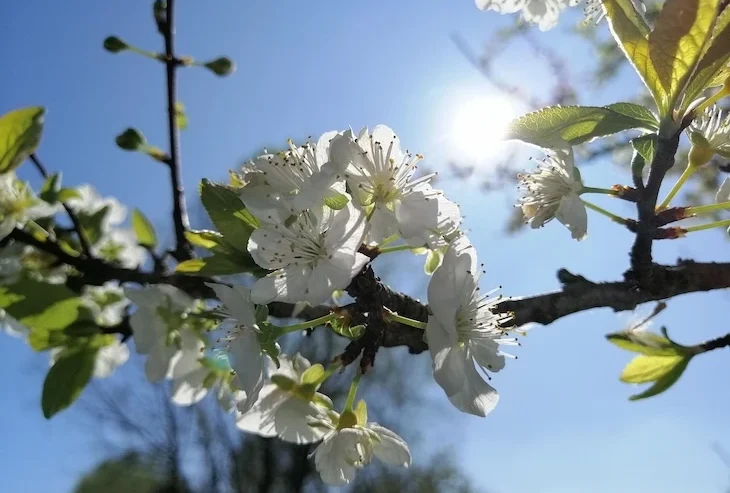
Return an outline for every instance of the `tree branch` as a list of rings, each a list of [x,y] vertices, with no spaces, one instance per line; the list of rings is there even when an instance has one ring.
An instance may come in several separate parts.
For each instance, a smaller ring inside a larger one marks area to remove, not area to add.
[[[179,261],[187,260],[193,257],[193,250],[185,236],[185,231],[189,229],[189,224],[181,176],[181,162],[179,144],[179,133],[176,121],[177,88],[176,79],[176,70],[180,63],[175,54],[174,47],[174,0],[167,0],[163,34],[165,45],[165,57],[167,92],[169,143],[170,147],[169,164],[173,199],[173,217],[176,241],[176,247],[172,255]]]
[[[82,250],[87,257],[91,258],[92,256],[90,242],[83,229],[78,218],[72,209],[68,205],[63,202],[61,203],[68,215],[74,227],[74,229],[79,239]],[[48,171],[39,159],[36,154],[32,153],[29,157],[44,179],[48,179]]]

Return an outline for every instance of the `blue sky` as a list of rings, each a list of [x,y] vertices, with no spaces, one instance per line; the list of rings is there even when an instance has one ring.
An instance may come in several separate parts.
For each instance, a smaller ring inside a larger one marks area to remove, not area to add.
[[[199,68],[180,71],[180,99],[186,106],[191,125],[182,136],[185,187],[192,195],[201,177],[217,178],[259,149],[335,129],[388,123],[412,151],[425,154],[427,167],[444,170],[446,161],[460,153],[449,137],[456,108],[473,98],[500,97],[463,58],[448,37],[457,32],[476,47],[514,19],[477,11],[471,0],[341,2],[336,0],[261,2],[179,0],[178,51],[203,60],[226,54],[238,62],[238,72],[223,80]],[[710,447],[714,441],[730,446],[727,416],[730,400],[717,378],[730,370],[730,362],[722,351],[699,357],[670,392],[644,402],[631,403],[626,398],[637,390],[618,382],[618,374],[630,356],[606,343],[602,335],[621,328],[624,320],[607,310],[591,310],[533,330],[515,352],[520,357],[492,379],[502,396],[497,410],[486,419],[471,418],[447,407],[423,411],[423,434],[434,447],[451,447],[458,462],[477,483],[494,492],[720,492],[730,484],[729,474]],[[169,195],[165,169],[143,156],[121,151],[114,144],[114,136],[129,125],[141,129],[151,143],[165,145],[164,81],[161,65],[127,54],[112,56],[102,51],[101,41],[111,33],[151,50],[161,46],[146,2],[83,2],[4,2],[0,7],[0,57],[5,75],[0,98],[0,113],[25,105],[47,106],[46,132],[39,153],[49,168],[63,171],[65,184],[94,183],[102,193],[144,210],[160,228],[168,227]],[[558,224],[506,238],[503,226],[515,195],[510,191],[483,196],[476,182],[446,181],[443,189],[460,203],[485,268],[484,288],[500,285],[507,296],[523,296],[558,288],[554,272],[562,266],[594,280],[615,280],[626,267],[631,234],[591,214],[589,238],[578,244]],[[45,422],[38,405],[46,357],[32,352],[18,340],[0,339],[0,386],[5,394],[0,410],[0,491],[65,492],[97,457],[87,450],[88,441],[71,411]],[[678,340],[692,344],[726,331],[726,293],[676,298],[659,319]],[[703,232],[684,240],[657,244],[656,258],[669,263],[678,257],[730,261],[728,245],[717,232]],[[504,79],[525,81],[540,93],[544,73],[520,44],[499,63]],[[581,103],[608,103],[637,92],[639,81],[625,72],[609,90],[586,92]],[[571,73],[579,75],[591,59],[591,51],[553,32],[542,37],[569,55]],[[594,187],[627,181],[628,176],[608,162],[583,168],[584,181]],[[596,201],[628,215],[632,209],[600,198]],[[521,167],[533,166],[526,158],[540,153],[526,149]],[[416,461],[429,453],[423,447],[415,451]],[[440,388],[424,389],[438,397]],[[488,162],[478,173],[489,174]]]

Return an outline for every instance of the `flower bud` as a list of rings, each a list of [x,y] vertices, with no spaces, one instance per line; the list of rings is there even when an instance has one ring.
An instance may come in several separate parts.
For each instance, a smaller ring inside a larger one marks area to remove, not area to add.
[[[161,33],[166,29],[167,16],[166,11],[167,5],[165,0],[155,0],[153,7],[153,13],[158,29]]]
[[[118,53],[127,50],[129,47],[129,45],[119,38],[115,36],[109,36],[104,40],[103,45],[104,49],[111,53]]]
[[[146,143],[144,136],[137,130],[133,128],[129,128],[115,138],[117,145],[122,149],[132,151],[140,150]]]
[[[219,76],[226,76],[230,74],[235,71],[235,64],[230,58],[226,57],[221,57],[211,61],[203,65],[214,73]]]

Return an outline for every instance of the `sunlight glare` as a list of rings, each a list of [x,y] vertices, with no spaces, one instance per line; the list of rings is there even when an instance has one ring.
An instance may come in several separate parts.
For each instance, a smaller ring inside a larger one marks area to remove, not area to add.
[[[502,140],[505,135],[509,122],[517,116],[516,109],[506,97],[490,96],[492,97],[479,97],[465,101],[455,109],[451,131],[451,139],[456,150],[469,159],[480,161],[496,156],[503,146]]]

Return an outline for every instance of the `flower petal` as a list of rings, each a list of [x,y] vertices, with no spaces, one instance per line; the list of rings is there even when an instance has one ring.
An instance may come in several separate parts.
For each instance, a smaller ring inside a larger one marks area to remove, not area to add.
[[[456,394],[449,396],[449,399],[455,407],[463,412],[483,417],[490,413],[497,405],[499,398],[497,391],[487,383],[477,371],[470,360],[465,366],[465,377],[463,383],[463,388]]]
[[[318,415],[318,407],[312,403],[296,397],[292,396],[281,403],[279,407],[275,412],[275,427],[279,438],[285,441],[300,444],[313,443],[322,439],[327,430],[323,430],[322,428],[309,426],[307,419]]]
[[[252,327],[256,325],[255,312],[255,308],[251,300],[251,292],[248,288],[238,285],[234,285],[231,287],[221,284],[215,283],[206,283],[206,285],[212,288],[221,302],[226,308],[229,314],[241,324],[248,327]]]
[[[378,434],[380,441],[374,441],[373,446],[373,452],[376,457],[387,464],[404,467],[411,466],[411,455],[408,447],[406,443],[400,436],[388,429],[381,426],[376,423],[368,424],[368,428]]]
[[[587,212],[584,204],[577,194],[569,194],[562,198],[558,210],[555,217],[570,230],[573,238],[580,241],[584,239],[587,235]]]

